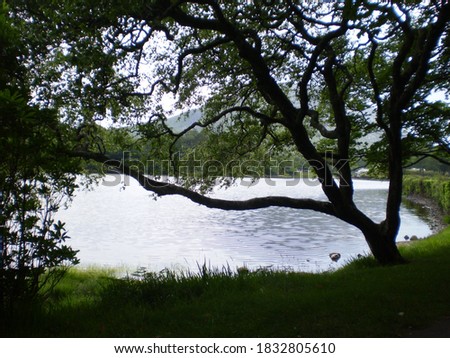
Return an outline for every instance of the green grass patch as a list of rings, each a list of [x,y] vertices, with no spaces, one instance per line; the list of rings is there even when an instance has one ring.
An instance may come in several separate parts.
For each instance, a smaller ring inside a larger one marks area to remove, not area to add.
[[[441,317],[450,314],[450,227],[441,233],[400,248],[409,264],[381,268],[370,256],[354,260],[340,270],[315,274],[307,273],[267,271],[235,273],[227,268],[216,270],[201,267],[198,273],[177,274],[169,271],[150,273],[141,272],[137,278],[118,279],[113,272],[98,270],[71,270],[59,285],[50,300],[43,305],[22,311],[2,324],[2,336],[24,337],[395,337],[407,335],[410,330],[420,328]]]
[[[427,177],[408,175],[404,177],[403,184],[403,190],[406,195],[417,195],[424,196],[433,200],[437,203],[444,213],[450,213],[450,178],[447,176],[442,176],[436,175],[429,177]]]

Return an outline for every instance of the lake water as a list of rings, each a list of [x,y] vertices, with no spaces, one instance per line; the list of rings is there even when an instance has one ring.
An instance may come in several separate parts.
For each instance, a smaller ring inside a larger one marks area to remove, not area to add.
[[[337,267],[359,254],[368,253],[368,246],[359,230],[333,217],[311,211],[282,208],[269,208],[250,211],[226,211],[205,208],[180,196],[167,196],[156,200],[134,180],[130,179],[130,185],[105,186],[101,184],[90,191],[78,191],[72,205],[59,213],[58,218],[65,221],[71,239],[67,242],[75,249],[80,250],[78,255],[83,266],[94,265],[100,266],[121,267],[131,270],[141,267],[156,271],[166,268],[197,271],[199,265],[205,263],[209,266],[221,268],[225,264],[234,269],[245,265],[250,268],[268,267],[307,271],[319,271]],[[245,199],[257,196],[284,195],[295,197],[307,197],[324,201],[325,197],[316,181],[293,183],[293,180],[271,179],[270,186],[264,179],[251,186],[239,185],[226,189],[218,189],[212,194],[216,197]],[[383,181],[355,180],[356,204],[372,218],[381,221],[384,216],[388,183]],[[402,224],[398,238],[408,235],[426,236],[431,232],[426,223],[406,208],[401,208]],[[328,255],[332,252],[340,252],[342,257],[339,263],[332,263]],[[106,177],[110,183],[113,177]]]

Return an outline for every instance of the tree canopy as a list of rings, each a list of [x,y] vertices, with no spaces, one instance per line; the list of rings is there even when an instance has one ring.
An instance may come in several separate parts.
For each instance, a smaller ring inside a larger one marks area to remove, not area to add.
[[[374,256],[383,264],[403,261],[394,243],[400,223],[403,168],[412,156],[432,156],[448,162],[449,126],[448,105],[446,101],[433,99],[433,95],[449,96],[448,62],[450,6],[447,1],[405,2],[356,1],[324,2],[246,0],[225,2],[213,0],[185,1],[170,0],[134,1],[103,0],[95,1],[11,1],[10,5],[19,26],[27,38],[29,56],[24,60],[30,70],[28,79],[38,106],[58,109],[62,122],[78,129],[77,143],[70,155],[96,160],[136,178],[143,187],[160,195],[183,195],[202,205],[229,210],[244,210],[275,206],[309,209],[335,216],[362,231]],[[245,160],[260,160],[278,151],[297,153],[312,167],[328,200],[322,201],[273,196],[242,201],[229,201],[214,199],[195,190],[199,181],[210,186],[215,178],[249,174]],[[133,125],[136,137],[151,159],[169,158],[180,181],[174,184],[158,181],[127,161],[108,158],[98,124],[104,122]],[[353,200],[352,164],[362,159],[385,170],[390,181],[385,219],[377,224],[357,208]],[[178,110],[186,110],[201,107],[201,117],[182,130],[175,131],[167,119]],[[178,141],[192,131],[201,128],[204,137],[192,151],[179,152]],[[192,181],[193,171],[182,178],[179,169],[190,165],[191,160],[203,162],[201,174]],[[169,95],[176,103],[171,113],[164,108],[163,102]],[[222,172],[217,172],[217,163],[221,163]]]

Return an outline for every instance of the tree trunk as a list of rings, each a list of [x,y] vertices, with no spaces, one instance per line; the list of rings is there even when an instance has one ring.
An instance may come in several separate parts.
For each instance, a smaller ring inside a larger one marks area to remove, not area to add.
[[[373,228],[368,230],[363,230],[363,233],[372,253],[377,261],[383,265],[391,265],[405,263],[405,259],[401,255],[396,244],[395,239],[396,237],[383,232],[380,227],[378,230],[373,230]]]

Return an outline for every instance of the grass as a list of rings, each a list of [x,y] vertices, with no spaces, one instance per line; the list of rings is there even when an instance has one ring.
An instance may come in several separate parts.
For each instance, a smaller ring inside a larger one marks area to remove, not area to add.
[[[402,254],[410,263],[391,267],[380,267],[370,257],[354,260],[340,270],[316,274],[306,273],[262,271],[237,274],[226,268],[219,270],[201,268],[197,274],[177,274],[167,271],[156,274],[141,273],[138,279],[117,279],[112,272],[100,270],[71,270],[57,288],[50,301],[40,306],[21,310],[2,325],[1,336],[26,337],[390,337],[407,336],[410,330],[420,328],[450,313],[450,227],[441,233],[401,248]]]
[[[404,177],[403,184],[403,192],[407,195],[418,195],[428,197],[439,206],[444,213],[450,213],[450,178],[447,176],[443,176],[435,174],[431,176],[420,176],[408,175]]]

